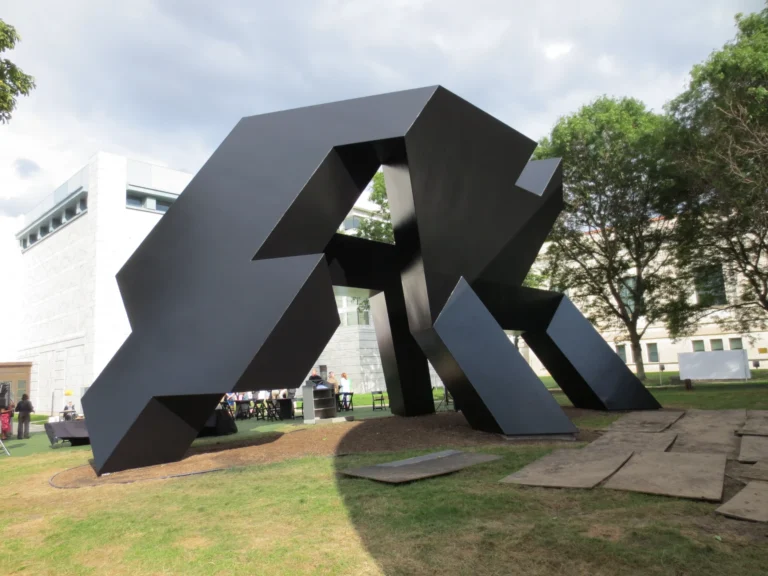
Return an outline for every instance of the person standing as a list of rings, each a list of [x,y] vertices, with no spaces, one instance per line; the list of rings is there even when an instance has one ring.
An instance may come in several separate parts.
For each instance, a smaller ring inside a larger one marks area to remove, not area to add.
[[[34,412],[34,408],[27,394],[23,394],[21,400],[16,407],[16,411],[18,414],[18,420],[17,437],[19,440],[24,439],[29,439],[29,427],[32,413]]]
[[[334,390],[334,394],[338,395],[339,393],[339,383],[337,379],[335,377],[334,372],[329,372],[329,375],[326,382],[332,386]]]
[[[0,440],[7,440],[9,433],[12,437],[12,418],[14,410],[14,406],[12,402],[7,407],[0,409]]]
[[[340,391],[341,405],[344,410],[349,410],[350,406],[351,383],[346,373],[344,371],[341,375],[339,391]]]
[[[346,373],[345,372],[341,374],[340,387],[340,393],[352,393],[351,387],[351,383]]]

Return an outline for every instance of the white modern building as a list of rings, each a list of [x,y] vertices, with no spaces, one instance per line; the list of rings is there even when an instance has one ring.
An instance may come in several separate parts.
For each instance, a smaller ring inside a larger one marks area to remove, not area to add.
[[[175,200],[193,176],[188,174],[99,152],[76,174],[58,188],[25,216],[24,228],[16,235],[23,253],[24,283],[23,317],[18,359],[32,362],[30,396],[39,413],[62,409],[66,392],[79,408],[80,398],[126,338],[130,331],[115,278],[117,271]]]

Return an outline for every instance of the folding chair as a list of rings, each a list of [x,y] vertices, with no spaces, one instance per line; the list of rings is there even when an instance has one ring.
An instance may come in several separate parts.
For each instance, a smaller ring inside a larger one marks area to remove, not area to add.
[[[267,414],[264,399],[255,399],[254,402],[253,413],[254,417],[258,420],[266,420]]]
[[[379,409],[383,411],[384,409],[384,394],[382,390],[372,391],[372,409],[373,411],[377,410],[377,404],[379,405]]]
[[[443,387],[443,391],[444,393],[435,411],[439,411],[443,404],[445,404],[447,410],[450,405],[454,403],[453,399],[450,393],[447,388]]]
[[[237,401],[237,408],[236,419],[248,419],[251,417],[250,410],[250,403],[246,403],[245,401]]]
[[[354,393],[352,392],[345,392],[341,394],[342,398],[342,406],[344,411],[354,411],[353,403],[353,399]]]
[[[265,401],[267,414],[266,415],[267,420],[274,421],[279,421],[280,419],[279,413],[279,409],[276,403],[272,399],[268,399]]]

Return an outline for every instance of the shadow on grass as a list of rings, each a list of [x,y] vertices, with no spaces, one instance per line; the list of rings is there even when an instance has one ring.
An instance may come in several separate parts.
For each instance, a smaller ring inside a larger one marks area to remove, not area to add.
[[[493,527],[515,511],[530,506],[514,496],[515,489],[499,484],[499,480],[554,449],[581,446],[571,441],[509,441],[496,434],[481,432],[471,428],[461,413],[443,412],[434,415],[410,418],[396,417],[365,421],[352,428],[339,442],[334,463],[337,486],[348,515],[365,547],[385,574],[420,574],[457,573],[464,574],[503,573],[503,562],[488,559],[495,554],[491,548],[502,543],[506,536]],[[502,456],[501,460],[475,465],[455,473],[403,484],[393,485],[342,475],[341,470],[402,459],[445,449],[476,451]],[[580,440],[589,440],[595,432],[585,431]],[[572,413],[583,416],[582,412],[571,408]]]
[[[384,419],[359,423],[340,440],[334,462],[337,488],[348,516],[362,544],[385,575],[465,574],[469,575],[526,574],[532,576],[555,574],[759,574],[764,573],[766,527],[714,516],[712,504],[610,490],[564,490],[515,486],[499,483],[501,479],[557,448],[578,448],[581,444],[545,442],[511,442],[471,429],[460,414],[441,414],[425,417]],[[448,448],[502,455],[500,460],[472,466],[456,473],[395,486],[342,475],[341,470],[407,458]],[[596,416],[571,409],[568,416],[596,420]],[[606,424],[616,415],[603,415]]]

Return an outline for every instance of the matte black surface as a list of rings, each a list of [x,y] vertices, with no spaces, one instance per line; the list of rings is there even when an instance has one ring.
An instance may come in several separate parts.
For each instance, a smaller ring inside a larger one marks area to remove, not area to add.
[[[570,434],[578,431],[567,417],[553,396],[544,386],[525,360],[514,347],[505,333],[466,281],[461,278],[434,325],[434,332],[437,337],[425,338],[422,347],[428,349],[428,357],[441,359],[433,363],[441,378],[448,386],[462,412],[473,428],[510,435]]]
[[[523,338],[576,407],[597,410],[651,410],[661,407],[657,401],[567,297],[559,293],[522,287],[510,288],[505,285],[479,281],[474,287],[483,302],[493,313],[504,329],[523,331]]]
[[[82,398],[93,443],[95,469],[100,473],[180,459],[225,392],[298,387],[339,324],[332,285],[374,296],[372,309],[393,411],[404,416],[433,411],[427,359],[432,363],[470,422],[478,428],[512,434],[559,433],[572,428],[491,316],[505,307],[505,291],[519,287],[563,204],[558,160],[528,162],[536,143],[441,87],[432,87],[243,118],[118,273],[117,280],[133,332]],[[531,319],[532,340],[543,351],[558,379],[582,378],[573,396],[594,403],[592,395],[624,406],[643,399],[631,383],[628,390],[597,386],[605,373],[577,360],[581,353],[614,366],[595,340],[579,349],[568,336],[587,332],[578,314],[565,307],[551,316]],[[335,232],[377,169],[383,164],[397,244],[393,246],[337,236]],[[544,339],[541,326],[552,324]]]
[[[44,428],[51,444],[54,445],[58,441],[69,441],[72,446],[85,445],[90,444],[89,434],[85,420],[68,421],[49,423],[44,423]]]
[[[208,418],[198,434],[199,437],[221,436],[234,434],[238,432],[237,425],[229,410],[216,409]]]

